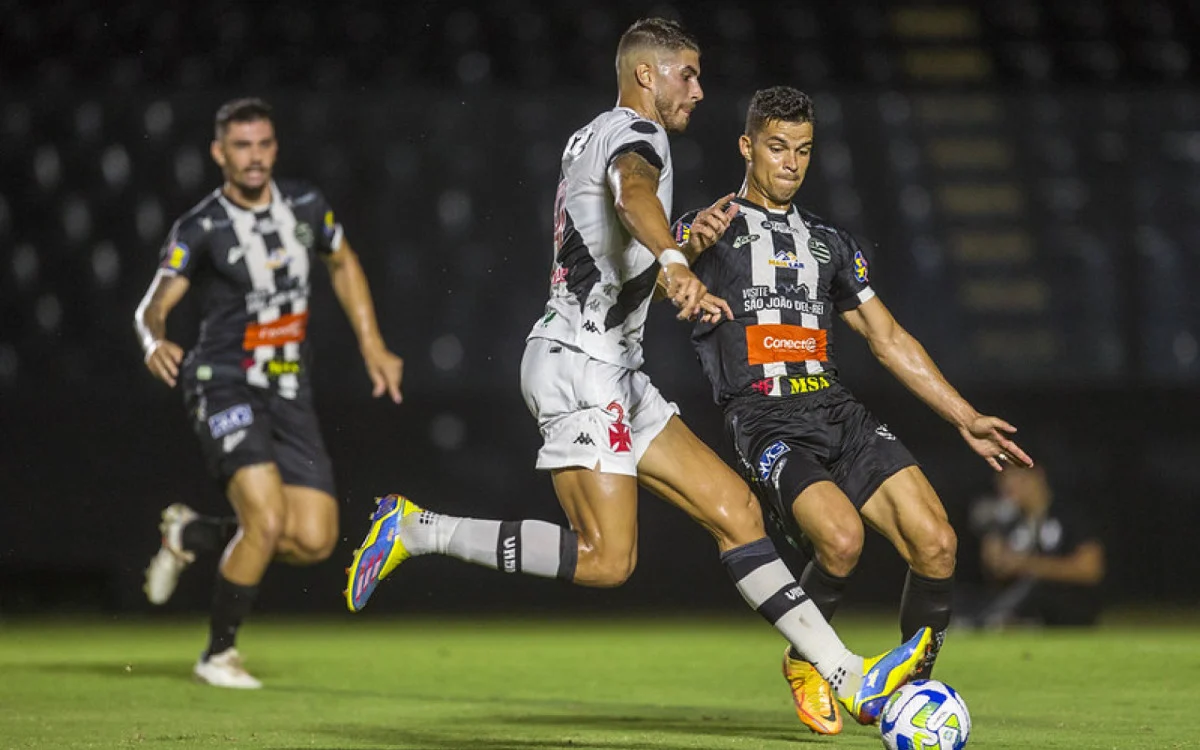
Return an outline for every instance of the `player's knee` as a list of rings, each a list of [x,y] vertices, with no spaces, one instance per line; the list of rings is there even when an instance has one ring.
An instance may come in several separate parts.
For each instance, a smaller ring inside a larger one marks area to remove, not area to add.
[[[948,522],[940,521],[930,524],[912,546],[913,552],[912,568],[922,575],[938,578],[948,577],[954,573],[957,550],[957,537],[953,528]]]
[[[636,567],[636,548],[625,550],[606,550],[598,547],[582,561],[586,563],[586,579],[580,581],[592,586],[609,588],[621,586],[629,579]]]
[[[743,493],[734,493],[713,508],[709,520],[719,543],[724,547],[734,547],[756,541],[766,535],[761,509],[755,496],[748,489]]]
[[[830,573],[837,576],[848,576],[858,564],[864,541],[864,532],[860,523],[834,529],[813,540],[815,552],[822,567]]]
[[[274,550],[278,545],[283,534],[286,519],[282,508],[259,507],[244,510],[239,519],[243,540],[267,550]]]

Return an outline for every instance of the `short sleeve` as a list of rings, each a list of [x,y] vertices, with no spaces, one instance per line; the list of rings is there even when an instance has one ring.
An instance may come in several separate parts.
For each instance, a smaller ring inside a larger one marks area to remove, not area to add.
[[[190,279],[206,248],[207,233],[199,220],[192,215],[176,221],[160,250],[159,259],[159,268],[162,272]]]
[[[333,208],[323,193],[318,188],[311,188],[311,200],[305,202],[304,207],[306,215],[303,220],[311,221],[315,227],[313,247],[319,255],[330,255],[340,250],[344,237],[344,231],[342,226],[338,221]]]
[[[827,235],[835,270],[831,285],[831,294],[836,309],[840,312],[846,312],[854,309],[876,296],[869,282],[869,265],[867,257],[858,242],[848,233],[840,230],[833,234]],[[818,243],[823,240],[814,238]]]
[[[665,131],[658,125],[648,120],[638,118],[613,131],[607,144],[606,153],[606,164],[611,165],[614,160],[625,153],[633,152],[638,154],[659,171],[663,169],[669,154],[669,143]]]

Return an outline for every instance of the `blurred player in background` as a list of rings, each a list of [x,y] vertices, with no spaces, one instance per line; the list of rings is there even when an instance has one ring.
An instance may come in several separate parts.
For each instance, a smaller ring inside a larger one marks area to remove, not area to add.
[[[208,467],[235,509],[236,518],[207,518],[178,503],[162,512],[162,545],[146,572],[146,595],[155,604],[166,602],[195,553],[225,548],[215,584],[209,642],[193,671],[198,680],[221,687],[258,688],[261,683],[245,671],[234,643],[238,628],[251,609],[261,579],[272,560],[305,566],[328,558],[338,540],[338,515],[331,464],[322,439],[312,399],[307,336],[312,267],[319,259],[327,266],[335,292],[355,332],[376,397],[386,393],[399,404],[403,362],[383,344],[365,274],[323,194],[309,183],[272,180],[278,148],[270,106],[258,99],[238,99],[219,108],[211,154],[224,175],[224,184],[176,222],[162,250],[158,272],[136,312],[135,324],[151,374],[173,388],[178,383]],[[166,338],[167,316],[194,284],[202,318],[197,344],[185,357],[180,347]]]
[[[1013,624],[1036,624],[1052,626],[1083,626],[1096,624],[1102,607],[1101,585],[1105,574],[1105,552],[1103,542],[1087,515],[1054,493],[1043,466],[1028,469],[1006,471],[996,477],[999,508],[983,537],[980,553],[984,572],[1002,587],[979,611],[964,619],[963,623],[992,628]]]
[[[764,530],[761,512],[749,488],[678,419],[676,406],[666,401],[641,370],[644,321],[659,272],[681,319],[729,313],[723,301],[708,296],[675,243],[667,216],[671,208],[673,171],[667,133],[683,131],[702,96],[698,44],[674,22],[650,19],[637,22],[621,37],[617,57],[619,101],[568,139],[555,204],[554,255],[547,308],[528,336],[521,372],[522,392],[545,440],[536,467],[548,471],[571,528],[534,520],[506,522],[454,517],[423,511],[406,498],[390,495],[380,503],[367,536],[350,569],[346,599],[351,611],[362,609],[379,581],[410,555],[445,554],[507,572],[557,578],[587,586],[610,587],[622,584],[634,570],[637,552],[637,505],[639,484],[685,511],[714,535],[723,561],[743,596],[829,679],[837,695],[860,722],[873,721],[887,695],[908,678],[924,657],[932,634],[927,629],[893,651],[866,661],[847,650],[779,558]],[[732,215],[712,206],[705,217],[721,229]]]
[[[919,675],[927,678],[950,618],[957,538],[937,495],[905,446],[840,384],[831,346],[834,312],[869,341],[872,352],[895,377],[956,428],[971,448],[999,471],[1004,460],[1028,464],[1031,459],[1005,435],[1015,429],[1001,419],[980,414],[950,386],[918,342],[897,323],[869,285],[867,260],[851,235],[791,203],[803,181],[813,147],[814,108],[808,96],[792,88],[776,87],[755,93],[738,146],[746,163],[745,182],[733,203],[738,213],[726,227],[712,221],[710,211],[688,213],[676,224],[676,238],[687,248],[709,247],[695,261],[695,271],[711,293],[730,302],[733,320],[706,313],[694,328],[693,343],[725,418],[744,476],[785,534],[808,543],[811,559],[799,583],[826,619],[832,618],[862,550],[864,520],[894,545],[910,567],[899,614],[903,641],[931,627],[936,641]],[[785,655],[784,668],[801,721],[818,733],[837,734],[843,725],[826,680],[792,647]]]

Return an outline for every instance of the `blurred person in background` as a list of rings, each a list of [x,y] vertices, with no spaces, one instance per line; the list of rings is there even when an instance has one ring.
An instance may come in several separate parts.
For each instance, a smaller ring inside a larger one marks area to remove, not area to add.
[[[549,302],[528,336],[521,371],[522,392],[545,440],[535,466],[548,472],[570,528],[538,520],[508,521],[456,517],[425,511],[401,495],[383,497],[350,568],[346,592],[347,608],[359,611],[380,581],[411,555],[442,554],[509,573],[521,573],[598,587],[619,586],[632,574],[637,558],[639,484],[680,508],[713,534],[721,559],[747,603],[772,624],[829,679],[835,695],[860,723],[873,722],[887,695],[906,681],[925,657],[932,634],[926,627],[898,648],[868,660],[849,651],[797,583],[766,534],[760,509],[748,487],[688,428],[642,370],[644,321],[659,276],[681,319],[729,314],[728,305],[706,293],[677,245],[668,220],[673,192],[673,171],[668,133],[683,132],[701,98],[699,44],[674,22],[644,18],[624,32],[617,51],[618,102],[568,138],[556,198]],[[713,206],[701,213],[718,237],[737,210]]]
[[[313,406],[307,335],[312,267],[321,262],[328,268],[333,289],[354,330],[376,398],[386,393],[399,404],[403,361],[388,350],[379,331],[367,279],[324,195],[309,183],[273,179],[277,143],[271,107],[260,99],[237,99],[217,111],[211,155],[223,172],[224,183],[176,222],[161,250],[159,269],[136,312],[135,325],[151,375],[173,388],[178,384],[208,469],[232,505],[237,518],[204,518],[182,503],[169,506],[162,514],[161,547],[146,570],[145,594],[153,604],[168,601],[183,570],[202,552],[224,549],[214,588],[209,642],[194,668],[194,677],[207,684],[232,688],[258,688],[262,684],[245,670],[235,644],[238,628],[251,609],[265,571],[273,560],[303,566],[326,560],[338,540],[338,516],[333,473]],[[165,336],[168,315],[194,285],[199,296],[200,332],[196,345],[186,354]]]
[[[962,619],[963,624],[984,627],[1001,627],[1013,624],[1038,624],[1050,626],[1094,626],[1102,609],[1102,584],[1105,574],[1105,550],[1099,534],[1085,513],[1055,495],[1043,466],[1005,471],[995,479],[997,497],[979,502],[973,512],[982,528],[981,563],[984,572],[998,588],[980,607]],[[981,519],[986,508],[988,519]]]
[[[901,640],[931,627],[935,642],[917,677],[928,678],[950,621],[957,540],[938,495],[906,447],[841,384],[834,356],[832,331],[835,313],[867,340],[881,364],[928,406],[954,426],[968,446],[998,471],[1008,462],[1030,464],[1030,458],[1007,436],[1015,429],[1001,418],[981,414],[949,384],[919,342],[899,325],[868,282],[868,260],[852,235],[792,203],[813,154],[815,113],[811,98],[792,87],[774,87],[754,93],[738,144],[746,165],[743,186],[734,201],[739,213],[723,228],[698,212],[685,214],[676,225],[676,239],[685,247],[708,247],[694,262],[694,270],[712,293],[729,301],[734,313],[732,321],[706,314],[694,325],[693,344],[718,403],[722,406],[741,472],[778,528],[811,558],[799,581],[825,618],[832,619],[862,552],[865,522],[889,540],[909,566],[900,609]],[[838,734],[843,723],[826,681],[795,649],[788,648],[782,665],[800,720],[817,734]]]

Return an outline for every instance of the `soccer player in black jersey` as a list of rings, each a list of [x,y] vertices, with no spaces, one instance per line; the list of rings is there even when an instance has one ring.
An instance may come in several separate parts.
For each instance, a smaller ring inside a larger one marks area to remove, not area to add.
[[[146,594],[154,604],[168,600],[183,569],[201,552],[225,548],[216,579],[209,643],[193,670],[199,680],[221,687],[256,688],[261,684],[245,670],[235,646],[236,631],[251,608],[260,581],[272,559],[302,566],[322,561],[332,552],[339,534],[332,470],[313,407],[306,335],[310,295],[310,268],[320,260],[327,266],[335,292],[355,332],[376,397],[386,393],[399,404],[403,361],[388,350],[380,334],[366,276],[323,194],[313,185],[271,178],[278,149],[270,106],[258,99],[236,99],[217,111],[211,154],[224,174],[224,184],[176,221],[161,251],[159,269],[134,317],[149,372],[169,386],[179,386],[209,469],[231,502],[237,518],[207,518],[178,503],[163,512],[162,546],[147,569]],[[181,348],[166,338],[166,317],[194,285],[202,317],[198,342],[185,358]]]
[[[682,247],[708,246],[692,265],[709,292],[728,301],[734,319],[707,314],[694,326],[693,343],[724,416],[744,475],[775,522],[792,537],[811,544],[812,557],[799,582],[827,619],[832,617],[861,552],[864,520],[888,539],[910,566],[899,615],[903,639],[927,625],[935,631],[937,647],[949,621],[957,540],[938,497],[906,447],[840,384],[831,341],[834,312],[868,340],[873,353],[894,376],[957,429],[969,446],[998,471],[1004,462],[1030,466],[1031,459],[1007,436],[1015,429],[1003,420],[980,414],[951,387],[920,344],[897,323],[868,283],[868,261],[853,236],[791,203],[803,180],[812,153],[814,113],[810,98],[793,88],[779,87],[756,92],[738,145],[746,163],[745,181],[735,201],[739,212],[717,238],[711,209],[685,215],[675,226]],[[801,721],[818,733],[836,734],[843,724],[826,682],[790,648],[783,663]],[[927,676],[937,652],[933,649],[922,671]],[[703,235],[703,243],[686,243],[696,232]]]

